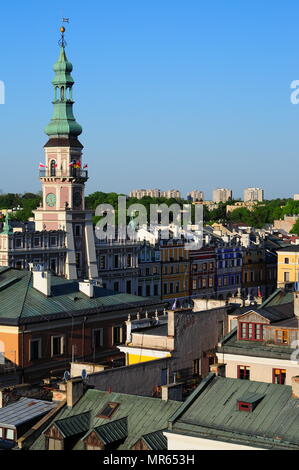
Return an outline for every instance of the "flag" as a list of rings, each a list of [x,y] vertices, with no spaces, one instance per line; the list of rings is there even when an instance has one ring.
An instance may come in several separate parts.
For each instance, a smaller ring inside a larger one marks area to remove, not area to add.
[[[39,165],[40,168],[47,168],[47,166],[41,163]]]
[[[258,286],[258,297],[262,297],[262,295],[260,286]]]
[[[177,307],[177,299],[175,299],[173,305],[172,306],[172,310],[175,310]]]
[[[74,160],[70,162],[69,165],[70,166],[74,166],[76,162],[75,160]]]
[[[86,163],[84,166],[84,169],[89,167],[88,166]]]

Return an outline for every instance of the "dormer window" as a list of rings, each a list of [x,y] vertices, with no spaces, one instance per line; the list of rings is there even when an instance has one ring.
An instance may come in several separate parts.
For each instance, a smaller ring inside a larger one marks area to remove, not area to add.
[[[237,400],[237,408],[239,411],[252,412],[263,399],[265,395],[257,394],[249,394],[249,395],[242,397],[241,398]]]
[[[238,401],[238,407],[239,411],[244,411],[251,412],[252,410],[252,405],[248,403],[244,402],[242,402]]]
[[[246,322],[241,322],[240,320],[239,325],[239,339],[255,341],[263,341],[264,337],[264,325],[260,323]]]

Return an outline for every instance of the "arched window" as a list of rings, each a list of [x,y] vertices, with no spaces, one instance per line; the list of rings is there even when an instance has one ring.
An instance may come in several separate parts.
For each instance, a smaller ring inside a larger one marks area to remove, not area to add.
[[[50,176],[56,176],[56,161],[54,160],[52,160],[50,164]]]
[[[62,85],[61,90],[61,101],[64,101],[65,91],[64,87]]]

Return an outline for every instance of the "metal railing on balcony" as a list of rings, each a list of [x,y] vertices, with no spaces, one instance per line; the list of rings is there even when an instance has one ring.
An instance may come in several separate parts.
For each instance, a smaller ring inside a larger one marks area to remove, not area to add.
[[[49,178],[53,177],[53,178],[57,177],[60,178],[64,177],[65,178],[71,177],[75,178],[79,178],[88,179],[88,170],[83,170],[79,168],[71,168],[71,167],[67,169],[68,170],[39,169],[39,177],[41,178],[45,177]]]

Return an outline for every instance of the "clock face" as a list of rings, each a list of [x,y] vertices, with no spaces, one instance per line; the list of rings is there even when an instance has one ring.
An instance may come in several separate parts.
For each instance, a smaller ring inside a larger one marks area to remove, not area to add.
[[[56,204],[56,198],[55,194],[51,193],[48,193],[46,197],[46,204],[50,207],[54,207]]]
[[[73,205],[76,207],[80,207],[82,203],[82,196],[80,191],[75,191],[73,195]]]

